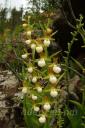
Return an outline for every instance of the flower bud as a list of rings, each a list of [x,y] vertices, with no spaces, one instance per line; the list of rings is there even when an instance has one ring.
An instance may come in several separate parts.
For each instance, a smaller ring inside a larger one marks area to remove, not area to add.
[[[32,17],[29,15],[28,18],[28,20]]]
[[[37,112],[41,109],[40,108],[36,106],[34,106],[34,111]]]
[[[22,55],[23,60],[24,59],[26,59],[28,55],[26,54],[28,53]]]
[[[37,96],[33,95],[32,96],[32,100],[37,100]]]
[[[53,67],[53,71],[56,73],[60,73],[61,72],[61,68],[59,66],[55,65]]]
[[[45,115],[43,115],[39,118],[39,122],[42,124],[46,122],[46,118]]]
[[[22,22],[26,22],[26,18],[25,20],[23,17]]]
[[[31,40],[26,40],[25,42],[28,46],[31,42]]]
[[[37,92],[40,93],[42,92],[42,87],[37,87]]]
[[[44,43],[44,46],[49,47],[50,43],[50,40],[49,39],[45,39],[43,43]]]
[[[36,48],[36,52],[39,53],[41,53],[43,51],[43,47],[41,46],[37,46]]]
[[[48,102],[43,105],[44,110],[49,111],[51,108],[51,106]]]
[[[31,48],[33,51],[36,47],[36,44],[31,44]]]
[[[57,83],[57,79],[54,75],[50,75],[49,80],[51,84],[56,84]]]
[[[51,89],[50,94],[53,98],[57,97],[58,93],[56,89]]]
[[[44,67],[46,64],[44,58],[41,58],[38,62],[38,66],[40,67]]]
[[[26,27],[27,27],[27,24],[25,23],[21,26]]]
[[[23,87],[22,89],[22,93],[25,94],[27,93],[27,87]]]
[[[28,70],[29,73],[32,73],[33,72],[33,68],[31,67],[29,67]]]
[[[51,28],[47,28],[47,34],[51,34],[52,33],[52,29]]]
[[[31,36],[32,32],[30,30],[28,31],[27,32],[27,36]]]
[[[33,83],[36,83],[37,81],[37,77],[33,77],[32,80]]]

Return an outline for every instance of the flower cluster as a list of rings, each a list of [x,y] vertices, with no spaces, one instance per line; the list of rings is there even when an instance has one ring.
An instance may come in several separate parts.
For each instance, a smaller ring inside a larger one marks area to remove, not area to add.
[[[28,47],[31,49],[31,54],[25,53],[21,56],[23,60],[30,58],[30,61],[26,64],[27,68],[26,67],[27,75],[27,83],[25,79],[25,81],[23,85],[22,91],[28,98],[28,102],[30,102],[32,107],[33,111],[37,112],[38,117],[39,117],[38,121],[43,124],[44,123],[45,123],[48,117],[48,114],[51,109],[53,109],[53,105],[55,101],[59,94],[58,83],[58,79],[61,73],[61,68],[59,64],[54,60],[56,59],[51,58],[48,54],[48,48],[51,44],[52,40],[52,29],[48,27],[42,30],[42,35],[40,36],[37,35],[36,38],[32,38],[34,37],[33,34],[35,34],[34,31],[37,32],[31,28],[29,24],[24,23],[23,26],[26,32],[27,39],[24,42],[27,46]],[[32,54],[31,55],[31,56],[28,55]]]

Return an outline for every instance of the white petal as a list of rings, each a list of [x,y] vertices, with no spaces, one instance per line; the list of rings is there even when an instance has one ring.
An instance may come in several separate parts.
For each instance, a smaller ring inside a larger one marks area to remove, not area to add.
[[[44,59],[40,59],[38,62],[38,66],[40,67],[44,67],[46,64]]]
[[[43,47],[41,46],[37,46],[36,48],[36,52],[39,53],[41,53],[43,51]]]
[[[51,89],[50,94],[53,98],[57,97],[58,93],[56,89]]]
[[[60,73],[61,72],[61,68],[58,66],[54,65],[53,67],[53,71],[56,73]]]
[[[56,84],[57,83],[57,79],[54,75],[50,75],[49,80],[51,84]]]
[[[43,114],[39,119],[39,122],[42,124],[46,122],[46,118]]]

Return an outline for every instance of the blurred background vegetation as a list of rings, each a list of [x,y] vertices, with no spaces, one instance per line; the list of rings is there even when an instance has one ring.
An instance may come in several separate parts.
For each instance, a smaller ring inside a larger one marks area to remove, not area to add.
[[[12,68],[10,69],[15,71],[14,72],[18,70],[19,70],[20,61],[17,59],[17,55],[21,54],[21,50],[23,46],[22,47],[21,40],[21,28],[22,18],[23,12],[23,8],[22,8],[19,10],[18,10],[15,8],[14,7],[11,11],[11,14],[9,18],[7,18],[8,9],[6,8],[1,8],[0,11],[0,67],[4,69]]]
[[[36,19],[38,24],[40,19],[43,17],[39,15],[39,13],[44,11],[47,12],[46,15],[48,12],[52,12],[56,10],[57,9],[57,5],[59,5],[60,1],[61,0],[58,0],[56,3],[56,0],[26,0],[27,2],[27,11],[21,7],[20,9],[14,8],[9,8],[0,6],[0,68],[2,69],[9,68],[15,72],[21,70],[20,64],[22,63],[19,58],[23,50],[23,46],[24,48],[22,41],[22,30],[23,32],[22,25],[22,20],[24,16],[25,18],[28,14],[29,13],[34,17],[32,21],[33,23]],[[7,3],[7,1],[9,2],[8,0],[4,1]],[[44,17],[42,20],[43,23],[44,19]]]

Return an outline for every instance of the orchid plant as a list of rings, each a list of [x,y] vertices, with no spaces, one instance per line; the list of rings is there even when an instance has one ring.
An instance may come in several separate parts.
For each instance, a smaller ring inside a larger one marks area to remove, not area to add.
[[[25,32],[26,39],[25,37],[24,43],[28,49],[23,50],[26,51],[21,56],[25,65],[24,75],[22,92],[24,95],[23,103],[23,107],[24,115],[27,126],[27,128],[39,128],[43,127],[47,128],[51,128],[52,121],[55,117],[55,114],[51,113],[57,109],[56,104],[58,104],[59,95],[60,95],[59,81],[61,80],[62,76],[62,71],[61,66],[55,56],[58,53],[54,53],[56,54],[50,56],[49,53],[48,48],[53,42],[54,39],[52,38],[54,33],[50,27],[51,26],[49,20],[51,19],[47,19],[48,22],[43,25],[40,26],[42,26],[38,32],[37,28],[30,24],[30,18],[32,17],[28,17],[28,20],[23,23],[23,27]]]

